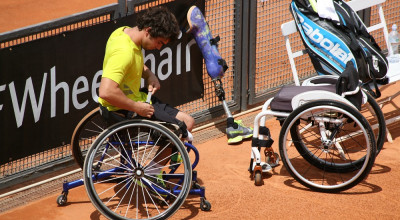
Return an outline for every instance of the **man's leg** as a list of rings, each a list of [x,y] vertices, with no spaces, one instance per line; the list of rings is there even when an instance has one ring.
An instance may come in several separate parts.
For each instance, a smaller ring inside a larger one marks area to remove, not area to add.
[[[186,138],[187,134],[187,131],[191,131],[194,127],[195,121],[189,114],[182,112],[175,108],[167,104],[161,102],[160,100],[153,96],[152,99],[152,104],[154,108],[154,113],[152,117],[152,119],[170,123],[175,124],[179,126],[182,132],[182,137]]]
[[[195,122],[194,118],[188,114],[183,112],[179,111],[176,116],[177,119],[184,122],[186,124],[187,130],[191,132],[194,126]]]
[[[153,120],[156,120],[170,123],[178,125],[182,133],[182,136],[185,137],[188,135],[187,131],[191,131],[193,129],[195,121],[189,114],[182,112],[175,108],[167,104],[163,103],[155,97],[153,95],[152,100],[152,104],[154,108],[154,114],[152,117]],[[179,153],[169,147],[161,152],[157,152],[158,155],[151,164],[150,166],[159,167],[158,171],[162,176],[162,172],[163,172],[161,168],[166,165],[169,160],[162,160],[169,157],[171,165],[174,164],[180,163],[182,160]],[[156,163],[155,161],[162,161],[161,163]],[[156,177],[160,180],[160,176]]]

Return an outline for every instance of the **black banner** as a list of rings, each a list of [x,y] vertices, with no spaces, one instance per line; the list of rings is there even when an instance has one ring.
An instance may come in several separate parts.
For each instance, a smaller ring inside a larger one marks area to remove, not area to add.
[[[31,155],[69,143],[73,131],[76,125],[84,115],[97,106],[98,90],[102,72],[102,65],[106,43],[109,36],[115,29],[121,26],[134,26],[137,13],[115,21],[109,22],[47,38],[37,40],[0,50],[0,164]],[[190,35],[184,33],[179,40],[165,46],[159,51],[144,51],[145,63],[156,75],[160,79],[161,90],[155,95],[160,99],[175,106],[203,97],[202,68],[202,55],[195,42]],[[176,9],[178,4],[188,4],[183,0],[165,4],[172,9]],[[204,1],[195,1],[196,5],[204,10]]]

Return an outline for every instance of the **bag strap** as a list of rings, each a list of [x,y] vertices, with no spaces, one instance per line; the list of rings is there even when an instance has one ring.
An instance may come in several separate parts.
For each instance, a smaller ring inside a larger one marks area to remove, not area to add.
[[[307,10],[307,12],[313,13],[317,14],[317,13],[313,8],[313,3],[308,0],[293,0],[293,3],[294,1],[296,5],[301,6],[302,9]]]
[[[344,26],[349,26],[351,30],[353,30],[357,35],[361,35],[368,39],[372,44],[372,45],[380,50],[382,49],[379,46],[376,42],[374,38],[368,31],[364,24],[364,23],[352,8],[345,2],[341,0],[336,0],[340,2],[340,7],[344,9],[349,15],[348,19],[349,21],[347,22],[341,21],[341,25]],[[339,3],[334,2],[338,5]],[[347,19],[342,18],[345,20]]]
[[[362,87],[372,96],[376,99],[380,97],[381,97],[381,93],[378,87],[376,78],[374,76],[373,79],[373,83],[375,88],[375,92],[372,90],[368,84],[363,84],[363,86]]]

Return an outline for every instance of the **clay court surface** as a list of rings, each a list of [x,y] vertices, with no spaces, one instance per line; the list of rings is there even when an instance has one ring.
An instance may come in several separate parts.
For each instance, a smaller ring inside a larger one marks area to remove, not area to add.
[[[313,192],[299,184],[289,175],[283,165],[278,166],[271,174],[264,177],[264,185],[257,187],[251,179],[247,170],[250,157],[250,140],[237,145],[227,145],[227,140],[225,136],[196,145],[201,155],[200,162],[197,168],[200,183],[206,187],[206,196],[213,206],[210,212],[204,212],[199,209],[199,197],[189,197],[179,211],[171,219],[311,219],[400,219],[400,186],[400,156],[400,123],[395,123],[388,126],[394,138],[394,143],[386,142],[382,151],[376,159],[375,164],[368,178],[360,184],[349,190],[338,194],[329,194]],[[19,219],[63,220],[76,219],[105,219],[92,205],[87,196],[83,186],[70,190],[67,205],[60,208],[56,203],[56,197],[63,191],[60,184],[59,192],[31,203],[0,214],[0,219],[4,220]],[[266,122],[272,131],[272,137],[277,140],[280,127],[278,122],[273,119]],[[391,105],[386,105],[383,110],[386,116],[398,114],[399,110]],[[400,84],[395,84],[382,91],[384,97],[399,90]],[[394,100],[399,107],[400,97]],[[255,115],[247,115],[243,118],[251,118]],[[247,120],[246,124],[251,125],[251,120]],[[272,146],[277,150],[277,142]]]
[[[257,187],[251,179],[247,169],[249,164],[251,143],[247,141],[237,145],[227,145],[227,140],[225,136],[196,145],[201,154],[200,162],[197,168],[200,183],[206,187],[206,196],[213,206],[210,212],[204,212],[199,209],[199,197],[189,197],[179,211],[174,215],[173,219],[337,219],[400,219],[400,121],[388,126],[394,139],[393,143],[386,142],[382,151],[376,159],[374,167],[367,179],[355,187],[339,194],[325,194],[311,191],[296,182],[288,173],[283,165],[278,166],[268,175],[264,176],[264,185]],[[0,18],[0,32],[3,32],[78,12],[113,2],[104,0],[88,1],[71,0],[63,3],[68,5],[57,6],[54,1],[44,0],[39,1],[27,0],[21,1],[1,0],[0,5],[2,11]],[[61,184],[59,193],[40,199],[28,204],[0,214],[0,219],[4,220],[19,219],[56,220],[83,219],[105,219],[92,205],[87,196],[83,186],[70,190],[67,205],[60,208],[56,203],[56,197],[62,192]],[[397,106],[387,105],[382,109],[386,117],[399,116],[400,97],[394,100]],[[278,122],[273,119],[266,122],[271,131],[275,142],[273,146],[277,152],[278,148],[277,143],[280,127]],[[398,91],[400,87],[400,82],[383,89],[383,98]],[[258,111],[242,116],[248,126],[252,126],[252,119]]]

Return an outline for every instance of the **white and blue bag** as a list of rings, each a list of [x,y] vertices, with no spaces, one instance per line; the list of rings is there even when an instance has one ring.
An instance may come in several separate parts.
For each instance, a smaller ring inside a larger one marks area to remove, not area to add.
[[[376,82],[383,84],[387,83],[386,75],[388,68],[388,62],[374,38],[369,34],[365,25],[357,14],[351,7],[341,0],[292,0],[290,10],[296,23],[296,26],[314,67],[319,75],[340,75],[345,69],[348,62],[352,63],[358,72],[360,80],[363,82],[365,88],[371,92],[377,99],[381,95]],[[368,86],[371,82],[374,84],[375,92]]]

